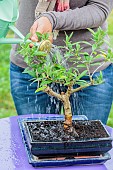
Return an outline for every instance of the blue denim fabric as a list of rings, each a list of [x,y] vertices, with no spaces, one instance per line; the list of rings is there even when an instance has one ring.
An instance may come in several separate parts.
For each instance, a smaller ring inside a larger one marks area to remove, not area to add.
[[[18,115],[29,114],[60,114],[61,110],[62,103],[55,98],[47,95],[46,93],[42,92],[34,93],[37,88],[37,83],[32,83],[32,81],[29,81],[33,78],[30,75],[23,73],[24,69],[19,67],[12,63],[11,62],[10,67],[11,91],[12,95]],[[73,115],[86,115],[90,121],[91,120],[99,119],[105,124],[106,124],[109,114],[112,102],[113,94],[113,66],[112,64],[104,70],[102,71],[103,73],[103,78],[105,82],[105,83],[102,84],[97,86],[91,86],[84,89],[78,92],[73,94],[70,99],[72,108],[72,111]],[[59,88],[61,90],[59,85],[55,86],[53,85],[56,92]],[[94,77],[98,76],[99,74],[98,72],[94,74]],[[84,79],[88,81],[88,77],[84,77]]]

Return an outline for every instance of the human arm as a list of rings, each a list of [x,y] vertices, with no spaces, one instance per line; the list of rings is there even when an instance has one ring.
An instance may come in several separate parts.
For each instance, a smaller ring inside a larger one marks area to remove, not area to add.
[[[52,25],[52,28],[58,30],[77,30],[89,28],[95,28],[101,26],[104,22],[108,16],[113,6],[113,0],[88,0],[86,5],[80,8],[76,8],[72,10],[71,9],[63,12],[54,12],[56,11],[46,12],[41,15],[47,17],[50,21]]]

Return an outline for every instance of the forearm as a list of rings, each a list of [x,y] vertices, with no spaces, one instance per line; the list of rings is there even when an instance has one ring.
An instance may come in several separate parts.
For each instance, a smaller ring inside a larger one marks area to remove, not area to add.
[[[53,28],[53,29],[60,30],[76,30],[90,28],[95,28],[103,24],[104,20],[105,21],[109,14],[113,5],[113,0],[89,0],[86,6],[85,6],[81,8],[77,8],[73,10],[70,10],[72,9],[62,12],[57,12],[53,11],[51,12],[47,12],[43,14],[44,16],[48,17],[52,24]]]

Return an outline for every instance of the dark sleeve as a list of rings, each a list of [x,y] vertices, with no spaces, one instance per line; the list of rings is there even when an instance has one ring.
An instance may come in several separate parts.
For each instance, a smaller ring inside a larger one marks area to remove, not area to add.
[[[56,12],[54,11],[50,12],[46,12],[41,15],[48,17],[51,23],[52,23],[53,29],[60,30],[76,30],[90,28],[95,28],[101,26],[107,18],[112,9],[113,5],[113,0],[88,0],[87,4],[84,6],[80,8],[77,8],[73,10],[70,9],[70,10],[62,12]]]

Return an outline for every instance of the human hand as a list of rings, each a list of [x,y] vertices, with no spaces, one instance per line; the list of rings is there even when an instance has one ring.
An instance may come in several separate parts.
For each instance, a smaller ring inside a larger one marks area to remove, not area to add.
[[[70,8],[69,5],[69,0],[58,0],[57,3],[56,7],[57,9],[55,10],[62,12],[69,9]]]
[[[31,41],[35,42],[39,41],[37,36],[36,33],[37,32],[42,33],[40,34],[49,33],[50,34],[49,39],[52,43],[52,25],[50,21],[47,17],[41,17],[35,21],[30,30],[31,36],[30,37]]]

